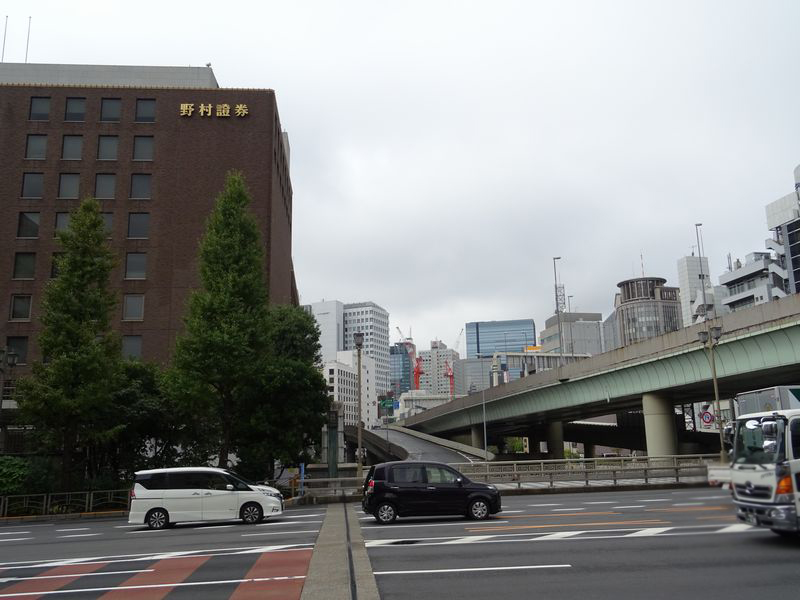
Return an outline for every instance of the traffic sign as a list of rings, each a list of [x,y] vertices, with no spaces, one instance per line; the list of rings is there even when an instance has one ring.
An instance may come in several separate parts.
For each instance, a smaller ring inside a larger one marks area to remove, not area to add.
[[[710,412],[706,411],[701,413],[701,418],[704,424],[708,425],[714,422],[714,415]]]

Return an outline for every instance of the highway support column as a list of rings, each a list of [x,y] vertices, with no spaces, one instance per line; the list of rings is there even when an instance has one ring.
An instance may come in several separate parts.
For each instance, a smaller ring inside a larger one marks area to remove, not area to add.
[[[470,446],[477,448],[484,449],[483,426],[481,425],[472,425],[470,431],[471,436],[471,441]]]
[[[549,422],[547,425],[547,439],[548,459],[564,459],[564,446],[563,423],[559,421],[555,422]]]
[[[677,451],[677,434],[675,422],[675,416],[672,403],[669,399],[662,395],[653,393],[647,393],[642,396],[647,453],[650,456],[676,455]]]

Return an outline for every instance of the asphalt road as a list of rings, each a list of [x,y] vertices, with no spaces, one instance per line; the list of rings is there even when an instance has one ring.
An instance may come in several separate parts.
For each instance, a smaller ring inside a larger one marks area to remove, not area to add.
[[[503,498],[504,511],[488,521],[476,522],[458,518],[399,519],[393,526],[378,526],[370,516],[361,514],[362,529],[380,593],[383,600],[415,598],[537,598],[573,600],[607,599],[626,600],[723,599],[797,597],[800,581],[796,565],[800,554],[800,543],[737,523],[728,491],[711,488],[695,488],[678,490],[512,496]]]
[[[194,600],[228,598],[299,598],[313,548],[326,511],[325,507],[286,510],[285,514],[256,525],[228,522],[205,524],[180,524],[167,530],[153,531],[141,526],[132,526],[121,520],[89,520],[42,523],[21,523],[0,526],[0,598],[18,597],[25,598],[36,592],[50,592],[46,597],[82,598],[190,598]]]
[[[418,460],[433,461],[447,463],[465,463],[480,460],[476,457],[453,450],[444,447],[398,431],[392,430],[388,430],[388,437],[389,441],[406,449],[409,453],[409,460]],[[387,435],[387,430],[382,428],[374,430],[372,432],[385,439]]]

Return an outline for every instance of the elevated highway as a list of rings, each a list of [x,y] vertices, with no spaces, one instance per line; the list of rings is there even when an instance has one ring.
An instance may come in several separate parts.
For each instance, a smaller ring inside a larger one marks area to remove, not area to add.
[[[564,438],[564,425],[570,422],[623,411],[642,411],[647,452],[653,456],[677,453],[680,424],[673,409],[674,405],[714,399],[708,353],[698,340],[698,332],[706,328],[701,324],[612,351],[550,371],[546,371],[439,406],[404,420],[403,426],[442,437],[466,440],[474,446],[481,447],[484,406],[490,436],[519,435],[547,441],[555,448]],[[776,385],[800,383],[800,295],[794,295],[714,319],[710,324],[722,327],[723,335],[715,350],[717,374],[721,398],[730,398],[739,392]]]

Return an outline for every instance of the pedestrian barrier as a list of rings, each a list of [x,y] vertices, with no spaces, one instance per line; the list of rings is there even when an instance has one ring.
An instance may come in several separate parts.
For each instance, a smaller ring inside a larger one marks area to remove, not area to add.
[[[104,490],[77,492],[61,492],[45,494],[15,495],[0,497],[0,517],[38,516],[117,511],[126,511],[129,507],[130,490],[125,488],[120,490]]]

